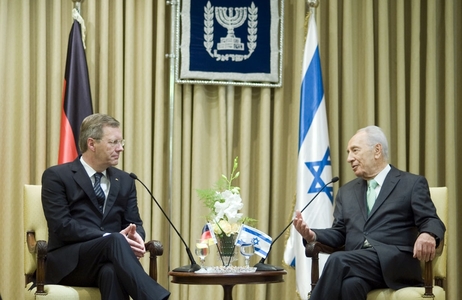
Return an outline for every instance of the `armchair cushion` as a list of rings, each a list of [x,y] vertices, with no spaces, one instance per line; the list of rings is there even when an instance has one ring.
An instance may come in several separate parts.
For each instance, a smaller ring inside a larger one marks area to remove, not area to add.
[[[368,293],[367,300],[398,300],[402,299],[411,300],[421,300],[426,297],[424,297],[424,287],[406,287],[396,291],[391,289],[380,289],[374,290]],[[445,299],[445,292],[442,287],[437,286],[433,286],[433,294],[435,295],[435,299]]]
[[[52,300],[76,300],[85,299],[100,300],[101,298],[100,292],[98,288],[94,287],[77,287],[58,285],[52,284],[48,284],[44,286],[45,295],[35,294],[38,287],[34,287],[31,291],[29,289],[33,283],[29,283],[26,287],[26,291],[25,300],[41,299]]]

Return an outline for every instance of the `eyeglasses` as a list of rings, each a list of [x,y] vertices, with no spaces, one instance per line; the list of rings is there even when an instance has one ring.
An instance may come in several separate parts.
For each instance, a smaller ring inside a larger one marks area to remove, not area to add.
[[[107,144],[114,148],[119,145],[123,147],[125,146],[125,140],[123,139],[121,140],[104,140]],[[97,140],[103,140],[101,139],[94,139]]]
[[[113,147],[117,147],[115,146],[119,145],[123,147],[125,146],[125,140],[107,140],[106,142]]]

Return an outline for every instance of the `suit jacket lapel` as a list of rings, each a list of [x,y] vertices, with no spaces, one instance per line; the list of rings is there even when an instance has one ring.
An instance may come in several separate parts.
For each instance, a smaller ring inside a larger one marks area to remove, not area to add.
[[[107,174],[110,181],[110,188],[106,203],[105,211],[104,215],[106,216],[107,214],[113,206],[116,200],[119,193],[120,187],[120,180],[114,173],[111,168],[107,168]]]
[[[391,165],[391,169],[387,175],[384,182],[382,187],[371,212],[369,216],[372,216],[380,207],[387,199],[390,194],[393,190],[400,179],[400,175],[401,175],[400,171],[392,166]]]

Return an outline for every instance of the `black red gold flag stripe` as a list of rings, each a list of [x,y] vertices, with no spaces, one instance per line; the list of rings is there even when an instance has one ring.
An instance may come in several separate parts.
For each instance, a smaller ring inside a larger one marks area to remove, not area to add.
[[[63,90],[61,123],[60,144],[58,162],[60,164],[74,160],[81,153],[78,144],[80,125],[84,118],[93,113],[90,85],[86,57],[85,51],[83,45],[81,31],[81,27],[78,21],[74,20],[69,37]]]

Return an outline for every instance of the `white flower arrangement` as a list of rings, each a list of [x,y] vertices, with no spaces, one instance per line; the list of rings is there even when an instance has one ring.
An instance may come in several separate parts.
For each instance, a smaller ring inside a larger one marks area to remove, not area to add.
[[[242,216],[244,215],[238,211],[244,207],[240,194],[240,188],[232,185],[233,180],[239,177],[240,173],[237,172],[238,164],[238,156],[234,160],[233,169],[229,178],[223,174],[220,180],[216,184],[214,189],[197,190],[199,197],[210,210],[210,213],[206,216],[207,221],[211,223],[215,234],[218,236],[230,236],[239,232],[241,224],[247,224],[257,222],[254,219]]]

